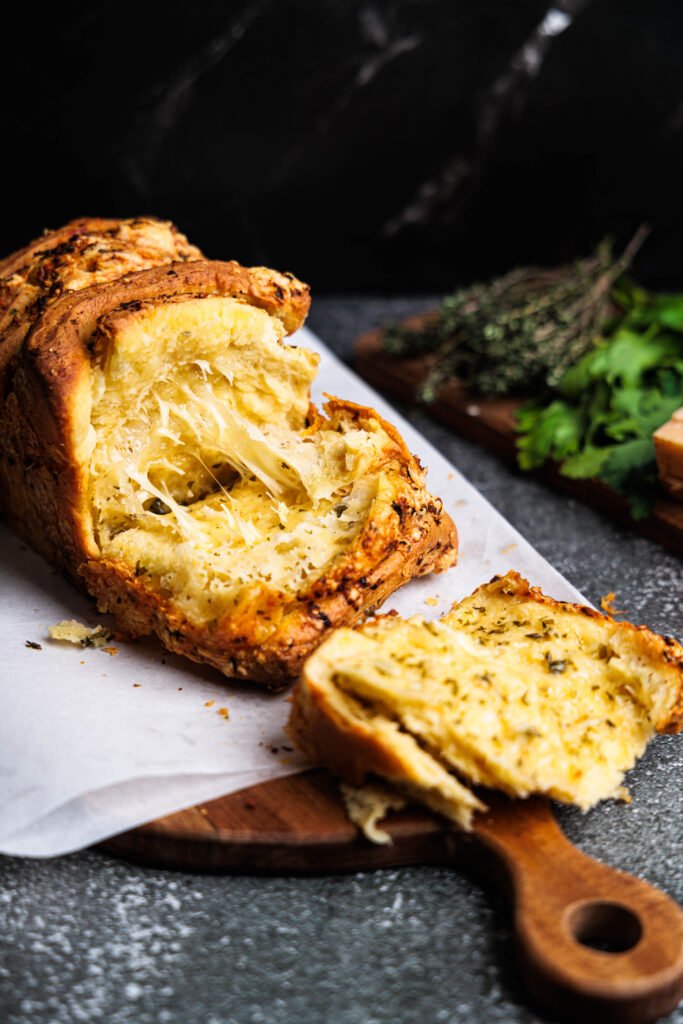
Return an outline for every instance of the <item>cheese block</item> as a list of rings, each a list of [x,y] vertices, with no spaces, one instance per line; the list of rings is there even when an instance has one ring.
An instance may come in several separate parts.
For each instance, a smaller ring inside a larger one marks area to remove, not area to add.
[[[653,438],[659,474],[662,484],[675,499],[683,502],[683,407],[674,413],[671,419],[656,431]]]
[[[289,731],[305,753],[356,786],[377,776],[468,829],[474,812],[484,808],[486,797],[470,787],[490,787],[521,798],[540,793],[586,809],[605,797],[625,797],[621,782],[655,732],[678,732],[683,725],[683,649],[677,642],[584,607],[552,600],[513,571],[479,588],[437,621],[382,616],[356,630],[339,629],[306,662],[294,695]]]
[[[218,668],[227,677],[252,679],[274,690],[296,679],[303,660],[335,625],[354,625],[411,577],[449,568],[457,559],[457,533],[440,500],[426,489],[426,474],[394,428],[371,409],[331,396],[320,411],[309,400],[319,356],[286,340],[303,324],[310,303],[308,287],[288,273],[205,258],[172,225],[149,218],[119,221],[86,218],[49,233],[0,263],[0,512],[27,541],[97,600],[100,610],[112,613],[117,630],[135,637],[155,633],[169,650]]]

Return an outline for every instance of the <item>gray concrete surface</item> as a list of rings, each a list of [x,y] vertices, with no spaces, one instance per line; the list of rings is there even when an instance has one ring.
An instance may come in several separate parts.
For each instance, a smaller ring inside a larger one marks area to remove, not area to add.
[[[551,1019],[528,1006],[515,976],[509,922],[502,897],[472,877],[444,868],[412,868],[346,876],[308,878],[210,877],[139,868],[90,851],[46,862],[0,857],[0,1023],[5,1024],[66,1024],[101,1021],[110,1024],[426,1024],[445,1022],[452,1024],[530,1024]],[[521,474],[414,412],[410,417],[548,559],[594,602],[613,589],[629,617],[666,633],[683,634],[680,560],[570,499]],[[588,853],[652,881],[683,903],[683,868],[681,862],[683,740],[659,738],[629,778],[634,800],[630,807],[607,804],[585,815],[561,809],[560,820],[573,841]],[[354,335],[390,316],[399,317],[430,305],[429,300],[329,299],[316,299],[310,325],[343,356]],[[667,1019],[683,1024],[683,1008]]]

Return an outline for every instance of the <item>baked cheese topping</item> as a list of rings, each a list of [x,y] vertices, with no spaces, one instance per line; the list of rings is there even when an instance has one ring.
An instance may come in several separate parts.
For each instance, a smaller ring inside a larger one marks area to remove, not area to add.
[[[383,429],[356,430],[346,421],[309,425],[309,390],[319,358],[307,349],[284,345],[281,322],[259,309],[230,298],[205,296],[114,314],[104,319],[95,347],[100,359],[93,370],[91,485],[96,538],[104,555],[123,560],[156,580],[192,618],[216,619],[239,600],[245,589],[261,583],[278,592],[295,594],[304,581],[317,577],[355,539],[382,484],[375,467],[389,440]]]

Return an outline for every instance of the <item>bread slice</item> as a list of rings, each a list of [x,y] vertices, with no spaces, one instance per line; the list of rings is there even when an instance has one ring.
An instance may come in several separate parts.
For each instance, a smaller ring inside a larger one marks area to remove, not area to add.
[[[129,222],[80,221],[4,262],[8,274],[0,291],[5,359],[0,375],[5,397],[0,403],[0,491],[5,514],[29,542],[96,597],[100,608],[114,614],[118,628],[137,636],[155,631],[169,649],[218,667],[227,676],[252,678],[276,689],[296,677],[302,661],[334,626],[355,624],[410,577],[452,566],[457,554],[456,531],[439,500],[426,491],[425,474],[394,428],[370,409],[330,397],[322,414],[309,401],[319,357],[305,348],[285,344],[286,335],[301,326],[309,306],[308,288],[289,274],[203,259],[171,225],[143,219]]]
[[[436,622],[383,616],[357,630],[339,629],[307,661],[294,693],[289,732],[310,757],[357,786],[368,776],[379,776],[466,828],[483,804],[468,785],[496,788],[518,798],[542,793],[585,809],[607,797],[622,795],[621,782],[655,732],[678,732],[683,726],[683,648],[675,641],[581,606],[552,600],[513,571],[477,589]]]

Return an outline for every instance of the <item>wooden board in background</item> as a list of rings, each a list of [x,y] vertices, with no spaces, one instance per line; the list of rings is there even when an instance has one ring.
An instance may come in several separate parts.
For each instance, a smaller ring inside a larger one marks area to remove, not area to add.
[[[519,399],[482,400],[473,398],[464,386],[455,381],[448,381],[439,390],[436,401],[428,406],[429,413],[458,433],[506,459],[516,460],[515,429],[515,413],[522,403]],[[548,464],[533,473],[559,488],[576,496],[678,554],[683,554],[683,503],[666,500],[659,501],[648,518],[637,521],[631,517],[627,500],[598,480],[574,480],[562,475],[556,465]],[[386,355],[382,347],[381,330],[359,336],[354,347],[354,367],[360,375],[379,391],[407,402],[414,402],[431,364],[430,358],[400,359]],[[417,325],[421,318],[416,318],[408,322]]]

